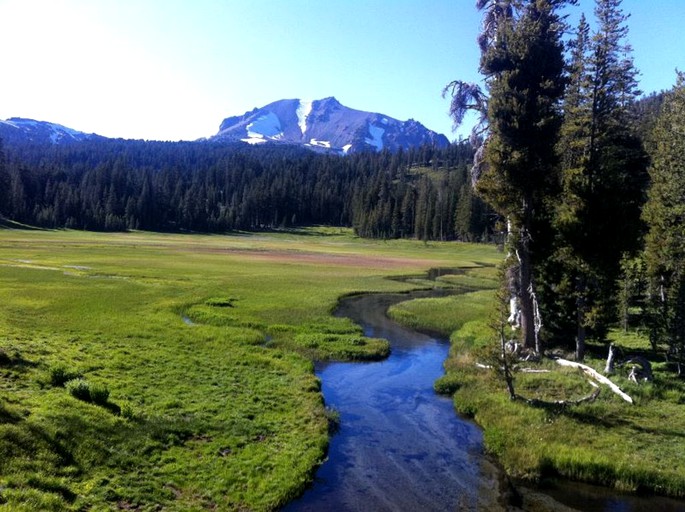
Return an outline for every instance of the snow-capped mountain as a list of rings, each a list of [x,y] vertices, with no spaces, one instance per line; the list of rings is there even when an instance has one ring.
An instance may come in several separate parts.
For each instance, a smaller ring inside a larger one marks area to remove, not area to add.
[[[380,150],[386,148],[392,151],[427,144],[433,144],[439,147],[447,146],[449,142],[445,136],[431,131],[415,120],[400,121],[381,114],[355,110],[344,106],[331,96],[322,100],[308,101],[297,99],[280,100],[261,108],[257,108],[241,116],[229,117],[222,122],[218,132],[211,140],[239,140],[252,144],[271,142],[279,142],[303,145],[318,150],[337,152],[344,154],[369,149]]]
[[[346,154],[370,149],[379,150],[386,148],[392,151],[428,144],[444,147],[450,143],[444,135],[431,131],[415,120],[402,121],[380,114],[352,109],[342,105],[333,96],[321,100],[305,101],[298,99],[280,100],[261,108],[257,108],[241,116],[229,117],[222,122],[218,133],[208,139],[215,141],[241,141],[252,144],[275,142],[299,145],[320,151]],[[6,144],[70,144],[93,139],[103,140],[107,138],[94,134],[89,134],[54,123],[14,117],[0,122],[0,138]]]
[[[35,143],[42,144],[46,143],[59,144],[78,142],[99,136],[92,134],[88,134],[57,124],[48,122],[22,118],[14,117],[4,121],[0,120],[0,138],[7,143]]]

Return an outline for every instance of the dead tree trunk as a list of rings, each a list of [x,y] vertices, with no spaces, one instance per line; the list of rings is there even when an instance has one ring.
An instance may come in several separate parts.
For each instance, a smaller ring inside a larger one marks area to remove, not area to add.
[[[508,363],[507,342],[504,332],[505,327],[502,323],[500,327],[500,355],[502,363],[502,370],[509,394],[511,400],[515,400],[517,396],[513,384],[513,377],[510,366]]]
[[[605,375],[610,375],[614,373],[614,367],[616,351],[615,345],[613,343],[609,345],[609,350],[605,367],[604,372]]]
[[[522,345],[525,350],[539,354],[541,350],[539,338],[539,332],[542,325],[542,321],[533,281],[532,259],[530,249],[530,236],[525,226],[514,226],[512,220],[507,218],[507,239],[509,250],[505,261],[507,266],[506,277],[509,294],[509,315],[508,322],[514,330],[520,328]]]

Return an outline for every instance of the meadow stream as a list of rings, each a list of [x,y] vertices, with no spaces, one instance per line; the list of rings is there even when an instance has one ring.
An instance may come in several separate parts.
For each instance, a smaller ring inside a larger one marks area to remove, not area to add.
[[[340,413],[340,430],[331,439],[327,460],[317,471],[314,484],[304,495],[284,508],[285,512],[302,511],[446,511],[519,510],[506,506],[515,493],[504,474],[484,453],[481,431],[478,426],[456,415],[451,399],[437,395],[433,390],[433,382],[443,374],[443,363],[449,353],[448,341],[403,327],[386,317],[388,307],[400,301],[443,294],[444,290],[435,289],[404,294],[372,294],[345,298],[339,305],[335,315],[349,317],[362,326],[366,336],[385,338],[391,343],[391,354],[386,360],[369,363],[321,363],[316,366],[326,404]],[[635,512],[645,510],[683,510],[684,503],[679,501],[618,495],[605,489],[562,482],[542,493],[523,488],[524,502],[541,500],[546,504],[537,510],[567,510],[562,503],[584,510]]]

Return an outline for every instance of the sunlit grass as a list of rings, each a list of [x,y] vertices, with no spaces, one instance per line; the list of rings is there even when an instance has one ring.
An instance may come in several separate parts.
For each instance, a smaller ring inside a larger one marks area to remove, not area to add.
[[[392,306],[389,310],[389,316],[402,323],[415,329],[436,331],[446,336],[459,329],[467,322],[487,318],[492,310],[494,305],[492,292],[483,288],[494,288],[496,284],[496,268],[476,268],[465,270],[456,274],[450,274],[437,278],[440,281],[449,283],[455,290],[464,292],[473,289],[482,290],[439,298],[417,299]]]
[[[315,466],[324,459],[330,419],[323,405],[318,379],[313,374],[312,358],[375,359],[388,353],[385,341],[363,338],[357,325],[331,314],[341,296],[359,292],[407,290],[413,286],[386,277],[421,273],[431,267],[472,267],[499,259],[493,248],[468,244],[360,240],[347,229],[312,228],[271,234],[197,235],[55,231],[0,230],[0,502],[16,510],[136,509],[141,510],[273,510],[300,493],[311,480]],[[70,393],[79,377],[101,398],[85,400]]]

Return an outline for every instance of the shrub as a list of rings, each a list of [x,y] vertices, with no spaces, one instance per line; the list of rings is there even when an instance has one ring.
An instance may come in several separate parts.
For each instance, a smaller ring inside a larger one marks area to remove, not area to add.
[[[60,387],[63,386],[68,382],[82,377],[82,374],[76,370],[70,369],[63,365],[58,365],[49,369],[49,378],[51,385]]]
[[[235,300],[234,298],[224,297],[216,297],[205,300],[205,304],[215,307],[230,307],[230,308],[234,307],[233,303]]]
[[[105,385],[94,385],[90,387],[90,399],[94,404],[101,405],[107,405],[110,392]]]
[[[434,390],[439,394],[449,396],[453,395],[460,387],[460,382],[459,378],[460,376],[453,373],[449,374],[441,377],[434,382]]]
[[[328,429],[329,435],[333,435],[340,430],[341,420],[340,412],[337,409],[327,406],[324,411],[327,421],[328,425]]]
[[[80,378],[76,378],[66,382],[65,386],[69,393],[74,397],[78,399],[86,402],[90,402],[91,400],[90,384],[84,379]]]

